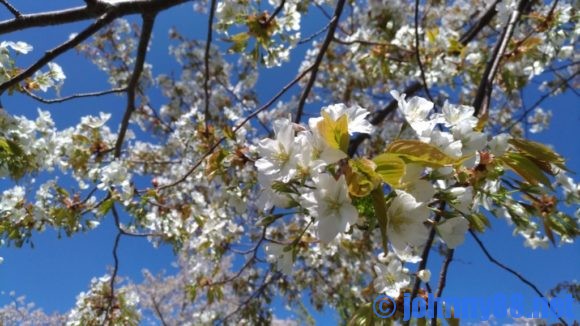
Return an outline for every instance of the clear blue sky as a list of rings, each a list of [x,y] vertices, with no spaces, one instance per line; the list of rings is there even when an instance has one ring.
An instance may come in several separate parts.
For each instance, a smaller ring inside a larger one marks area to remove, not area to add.
[[[105,274],[107,266],[112,264],[112,246],[116,232],[110,216],[95,231],[58,240],[54,231],[33,235],[35,248],[0,248],[0,255],[6,259],[0,267],[0,291],[14,291],[19,295],[24,295],[48,312],[57,311],[64,312],[73,307],[77,293],[86,290],[91,278]],[[522,237],[514,237],[504,220],[492,220],[493,228],[481,236],[491,253],[499,260],[520,271],[543,291],[550,289],[561,281],[580,279],[580,253],[578,244],[544,250],[533,250],[522,247]],[[451,265],[445,294],[456,296],[485,296],[500,293],[520,293],[531,298],[534,294],[530,289],[512,276],[489,262],[468,235],[465,244],[456,250],[456,261]],[[553,110],[554,115],[551,128],[538,135],[532,135],[532,139],[551,144],[556,150],[569,160],[568,165],[573,171],[580,171],[580,114],[578,98],[570,92],[558,98],[547,100],[542,107]],[[115,96],[76,101],[52,106],[41,104],[20,96],[3,96],[2,101],[7,111],[13,114],[35,117],[37,108],[49,109],[59,128],[78,122],[81,116],[104,111],[113,113],[112,123],[120,121],[124,108],[124,98]],[[179,68],[168,54],[167,30],[173,26],[186,35],[204,39],[207,18],[193,13],[191,3],[162,14],[156,22],[152,47],[147,59],[153,64],[155,74]],[[172,252],[170,248],[153,249],[145,239],[122,238],[120,248],[120,275],[129,277],[137,281],[141,279],[141,268],[147,268],[155,272],[164,269],[171,272]],[[79,55],[71,51],[56,60],[63,67],[67,77],[62,94],[107,89],[106,77]],[[64,26],[36,29],[4,35],[1,40],[26,41],[34,46],[34,52],[18,58],[18,63],[24,66],[32,62],[46,49],[53,47],[67,38],[69,33],[77,31],[89,22],[83,22]],[[262,100],[267,99],[293,77],[307,47],[301,47],[294,53],[294,60],[282,68],[264,72],[257,87]],[[23,0],[17,2],[21,11],[27,12],[68,7],[72,4],[82,5],[82,1],[63,0],[56,2],[32,0]],[[436,279],[441,261],[436,255],[432,255],[431,269]],[[306,30],[318,30],[325,21],[305,21]],[[534,101],[540,95],[533,90],[526,94],[528,104]],[[0,295],[0,306],[8,302],[8,295]],[[0,19],[7,19],[10,15],[1,9]],[[274,304],[281,316],[287,315],[278,304]],[[160,104],[160,98],[156,93],[152,102]],[[576,318],[580,320],[580,307],[576,306]],[[322,314],[316,314],[318,321],[323,321]],[[6,182],[0,181],[0,187],[5,188]],[[332,313],[327,311],[325,318]]]

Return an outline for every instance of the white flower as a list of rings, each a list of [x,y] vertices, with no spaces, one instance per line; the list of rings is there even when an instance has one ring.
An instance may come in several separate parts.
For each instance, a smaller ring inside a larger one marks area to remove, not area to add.
[[[441,224],[436,225],[440,236],[447,245],[448,248],[453,249],[455,248],[464,242],[465,233],[469,230],[469,221],[462,216],[458,216],[450,219]]]
[[[321,160],[327,164],[331,164],[335,163],[340,160],[347,157],[346,153],[338,149],[329,146],[323,138],[316,132],[308,133],[308,139],[312,148],[313,152],[313,157]]]
[[[417,274],[417,276],[422,282],[426,283],[429,282],[431,277],[431,273],[430,270],[426,269],[422,269],[424,270],[420,270]]]
[[[396,91],[391,91],[391,95],[398,101],[398,108],[414,131],[416,132],[420,140],[426,142],[429,140],[431,132],[437,123],[437,119],[427,119],[433,107],[433,103],[421,97],[413,97],[407,102],[405,99],[405,94],[400,94]]]
[[[459,105],[455,106],[450,104],[446,101],[443,106],[442,111],[442,116],[444,119],[444,125],[447,127],[451,127],[459,125],[461,123],[465,123],[473,129],[477,125],[478,119],[473,116],[474,112],[474,108],[469,106]]]
[[[292,272],[292,264],[293,266],[292,257],[292,250],[284,251],[285,247],[286,246],[274,243],[270,243],[264,246],[264,248],[267,256],[267,260],[272,263],[276,263],[277,269],[286,275],[290,275]]]
[[[298,144],[297,165],[298,174],[303,177],[315,176],[320,170],[326,166],[326,162],[318,157],[317,153],[312,146],[312,142],[310,138],[312,134],[308,132],[302,132],[298,135],[296,140]]]
[[[404,190],[408,193],[412,195],[419,202],[429,202],[433,197],[435,193],[435,190],[431,182],[421,179],[424,169],[425,168],[418,164],[407,164],[405,170],[405,174],[401,180],[404,185]]]
[[[51,76],[56,82],[66,79],[66,77],[61,67],[57,64],[53,62],[50,62],[46,65],[48,65],[51,75]]]
[[[296,173],[296,159],[297,149],[295,145],[293,124],[287,119],[281,119],[274,122],[274,131],[277,139],[264,139],[259,142],[258,147],[258,151],[261,157],[255,164],[259,172],[273,179],[280,179],[284,182],[288,182]]]
[[[492,137],[492,138],[488,143],[490,153],[494,155],[495,156],[500,156],[504,154],[507,150],[509,145],[508,141],[511,137],[509,134],[503,133]]]
[[[86,116],[81,118],[81,125],[85,125],[91,128],[96,129],[100,128],[105,125],[106,122],[110,119],[111,115],[112,114],[108,113],[100,112],[98,118],[93,116]]]
[[[32,51],[33,47],[30,45],[26,43],[21,41],[16,42],[6,41],[2,41],[4,42],[0,43],[0,48],[5,48],[9,47],[18,52],[23,54],[27,54],[28,52]]]
[[[392,201],[387,211],[388,222],[387,229],[387,236],[391,243],[396,254],[402,259],[403,254],[409,248],[414,248],[424,244],[428,236],[428,229],[422,224],[428,219],[430,212],[426,204],[419,203],[413,196],[403,191],[397,190],[397,195]]]
[[[318,217],[318,227],[317,234],[322,243],[328,243],[334,239],[338,233],[346,231],[349,225],[354,224],[358,217],[358,212],[351,203],[346,182],[344,175],[341,175],[337,182],[331,174],[320,174],[316,186],[316,190],[310,193],[303,195],[304,205],[310,211],[312,215]]]
[[[454,139],[461,140],[462,145],[462,149],[463,155],[471,155],[476,151],[480,151],[485,147],[487,143],[487,139],[486,135],[480,132],[474,131],[472,126],[466,121],[461,121],[453,130]]]
[[[373,281],[373,285],[376,292],[385,294],[393,298],[398,298],[401,289],[410,284],[410,277],[408,274],[408,270],[402,267],[401,261],[397,259],[393,259],[387,265],[379,264],[373,266],[374,270],[377,275],[376,279]]]
[[[460,212],[467,215],[471,213],[473,209],[473,187],[469,186],[470,187],[455,187],[450,189],[449,192],[455,199],[451,201],[451,205]]]
[[[344,103],[340,103],[321,108],[323,111],[329,114],[330,118],[336,121],[345,114],[347,117],[348,131],[350,135],[357,133],[372,133],[373,127],[366,118],[370,112],[356,104],[348,108]],[[309,119],[309,125],[312,130],[317,130],[318,123],[324,118],[321,117]]]
[[[99,189],[104,189],[110,186],[119,185],[124,186],[124,184],[129,183],[129,179],[130,175],[126,167],[118,160],[114,160],[108,165],[101,169],[100,174],[100,180],[101,182],[98,186]]]

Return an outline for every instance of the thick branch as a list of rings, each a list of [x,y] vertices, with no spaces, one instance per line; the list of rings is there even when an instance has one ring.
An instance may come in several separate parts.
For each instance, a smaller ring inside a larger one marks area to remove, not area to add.
[[[477,19],[476,23],[472,25],[469,29],[458,41],[464,45],[472,41],[480,31],[490,22],[497,12],[495,6],[502,0],[496,0],[490,4],[479,18]]]
[[[211,45],[212,42],[213,22],[215,11],[216,4],[216,0],[211,0],[210,13],[209,11],[208,26],[206,44],[205,43],[204,64],[205,71],[204,80],[205,107],[205,120],[206,132],[208,132],[208,125],[210,118],[209,108],[210,102],[210,98],[209,81],[210,77],[209,60]]]
[[[415,39],[415,55],[419,68],[424,90],[429,99],[433,102],[434,101],[430,93],[425,74],[423,65],[421,60],[420,53],[420,47],[419,30],[418,32],[419,26],[419,0],[416,0],[415,3],[414,19]]]
[[[0,35],[3,34],[35,27],[58,25],[96,18],[108,13],[119,17],[134,14],[142,14],[154,12],[159,12],[183,3],[191,1],[192,0],[127,0],[122,2],[110,3],[100,2],[95,6],[84,6],[61,10],[22,15],[21,17],[0,22]]]
[[[310,78],[300,98],[299,102],[296,116],[294,120],[295,123],[300,123],[304,108],[306,100],[315,82],[319,67],[330,44],[334,38],[334,34],[338,25],[342,11],[344,7],[346,0],[339,0],[335,9],[335,11],[331,21],[331,24],[326,35],[326,37],[319,51],[314,63]]]
[[[140,38],[137,52],[137,56],[133,72],[127,88],[127,106],[120,128],[119,133],[115,147],[114,155],[116,158],[120,157],[121,149],[126,133],[131,115],[135,109],[135,102],[137,89],[139,80],[144,67],[145,59],[149,42],[152,32],[155,18],[155,14],[145,14],[143,17],[143,24]]]
[[[473,105],[475,109],[474,114],[476,116],[481,116],[486,115],[490,104],[494,79],[497,73],[501,59],[513,34],[515,26],[519,19],[522,12],[526,7],[529,0],[520,0],[517,9],[513,11],[494,49],[490,60],[486,66],[482,79],[481,79]]]

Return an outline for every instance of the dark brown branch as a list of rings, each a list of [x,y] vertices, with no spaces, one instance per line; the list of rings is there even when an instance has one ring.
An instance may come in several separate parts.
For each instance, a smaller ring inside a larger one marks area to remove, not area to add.
[[[529,0],[520,0],[517,9],[513,11],[493,51],[491,58],[488,62],[479,85],[473,105],[474,109],[474,116],[485,116],[488,111],[491,99],[493,86],[493,82],[498,71],[500,62],[504,54],[508,44],[513,34],[514,29],[519,19],[521,14],[527,6]]]
[[[415,38],[415,55],[419,68],[424,90],[431,102],[435,102],[434,101],[430,93],[425,74],[424,68],[421,60],[420,51],[420,47],[419,30],[418,32],[419,26],[419,0],[415,0],[414,20]]]
[[[0,94],[4,93],[7,89],[16,85],[27,78],[31,76],[45,65],[57,57],[78,45],[82,42],[87,39],[116,18],[115,14],[105,14],[92,24],[74,37],[58,46],[46,52],[40,59],[23,71],[0,85]]]
[[[0,3],[4,5],[15,17],[17,19],[21,18],[22,16],[22,14],[12,5],[6,0],[0,0]]]
[[[126,88],[116,88],[108,90],[93,92],[73,94],[73,95],[52,99],[46,99],[39,96],[27,90],[24,91],[28,96],[42,103],[49,104],[61,103],[67,101],[74,99],[80,98],[91,97],[97,97],[117,93],[121,93],[126,91]]]
[[[209,82],[210,78],[209,59],[212,40],[214,13],[215,15],[216,0],[211,0],[211,4],[209,13],[206,43],[205,45],[204,62],[205,73],[204,76],[204,83],[205,105],[205,120],[206,134],[209,130],[209,125],[210,115],[209,111],[210,101],[210,97]]]
[[[477,19],[476,23],[472,25],[468,31],[464,34],[462,36],[459,40],[460,43],[464,45],[472,41],[481,30],[490,22],[497,12],[495,6],[502,0],[496,0],[488,6],[481,16]]]
[[[436,214],[434,221],[435,222],[430,231],[426,242],[421,255],[421,260],[417,269],[419,271],[426,269],[429,255],[432,245],[435,239],[436,231],[435,225],[439,222],[441,218],[441,214]],[[411,296],[411,302],[415,298],[418,292],[421,282],[421,281],[417,276],[412,289]],[[440,211],[445,211],[445,202],[442,202],[440,206]]]
[[[304,108],[306,100],[314,84],[321,63],[328,48],[334,37],[334,34],[338,25],[342,11],[344,7],[346,0],[339,0],[336,7],[325,39],[319,51],[314,63],[310,78],[300,98],[298,106],[297,113],[294,120],[295,123],[300,123]]]
[[[440,298],[446,285],[446,282],[448,270],[450,264],[453,259],[454,253],[454,249],[448,249],[440,274],[438,283],[438,287],[435,296],[436,298]],[[432,326],[437,326],[437,317],[436,315],[432,318],[431,323]],[[434,306],[434,311],[437,311],[437,302]]]
[[[138,47],[137,52],[137,56],[133,72],[127,87],[127,105],[120,128],[118,137],[115,146],[114,155],[116,158],[120,157],[122,145],[128,128],[130,118],[135,108],[136,92],[137,94],[138,83],[143,70],[148,46],[151,36],[155,19],[155,13],[143,15],[143,24]]]
[[[542,293],[535,284],[525,278],[519,273],[513,269],[500,262],[493,257],[489,252],[483,243],[475,233],[473,230],[468,230],[480,248],[488,259],[488,260],[502,269],[517,277],[521,281],[525,284],[529,286],[536,294],[545,300],[548,305],[546,297]],[[568,325],[553,309],[551,306],[550,308],[558,318],[564,325]]]
[[[234,134],[240,129],[248,122],[255,117],[261,112],[267,109],[284,94],[293,86],[297,83],[309,72],[314,68],[311,66],[305,70],[298,76],[293,80],[282,88],[278,93],[265,104],[253,112],[232,129],[232,131]],[[222,137],[209,148],[209,149],[184,175],[175,181],[169,184],[160,187],[157,189],[162,190],[174,186],[184,181],[201,165],[203,161],[213,153],[222,142],[226,140],[226,137]]]
[[[122,234],[121,232],[118,232],[115,238],[112,254],[113,254],[114,264],[109,286],[110,286],[109,300],[105,314],[105,318],[104,320],[106,324],[109,320],[110,314],[113,307],[114,300],[115,296],[115,283],[119,268],[119,264],[118,251],[119,244]]]
[[[454,249],[448,249],[443,265],[441,271],[439,279],[438,286],[436,294],[436,298],[441,296],[446,285],[446,279],[449,265],[453,260],[454,253]]]
[[[277,7],[272,14],[273,15],[270,15],[264,25],[267,26],[271,23],[276,16],[280,13],[283,8],[285,4],[286,0],[281,0],[280,4]]]
[[[11,32],[36,27],[59,25],[68,23],[97,18],[105,14],[111,14],[118,17],[136,14],[142,14],[154,12],[159,12],[183,3],[188,2],[192,0],[128,0],[112,4],[99,1],[97,6],[84,6],[67,9],[31,14],[22,15],[21,17],[0,22],[0,35]]]

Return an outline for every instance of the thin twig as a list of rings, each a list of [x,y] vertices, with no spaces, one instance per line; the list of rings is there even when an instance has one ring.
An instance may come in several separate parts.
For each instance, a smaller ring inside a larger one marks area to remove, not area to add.
[[[118,249],[120,240],[123,233],[118,232],[115,238],[112,254],[113,254],[114,263],[113,270],[111,275],[110,284],[110,293],[109,300],[105,314],[104,322],[106,323],[108,320],[112,309],[115,296],[115,281],[118,273],[119,267]]]
[[[338,25],[342,11],[344,7],[346,0],[339,0],[335,9],[334,15],[332,17],[330,26],[325,39],[319,51],[314,63],[310,78],[299,100],[297,112],[294,121],[296,123],[300,123],[301,118],[303,113],[305,103],[308,96],[315,82],[319,67],[330,44],[334,37],[334,34]]]
[[[149,42],[152,32],[156,13],[143,14],[143,25],[138,46],[136,62],[129,82],[127,88],[127,106],[121,124],[118,137],[115,145],[114,156],[116,158],[120,157],[121,150],[131,116],[135,108],[135,102],[137,89],[139,80],[144,67],[145,59]]]
[[[483,243],[475,233],[473,230],[469,230],[469,231],[473,238],[477,243],[480,248],[488,259],[488,260],[502,269],[517,277],[521,281],[525,284],[529,286],[537,295],[544,299],[552,311],[564,325],[568,325],[565,320],[560,317],[553,309],[549,304],[546,298],[538,288],[535,284],[525,278],[519,273],[513,269],[500,262],[493,257],[489,252]]]
[[[415,0],[414,23],[415,23],[414,27],[415,31],[415,55],[420,71],[421,78],[423,83],[423,87],[426,94],[432,103],[434,101],[430,93],[425,74],[424,68],[421,60],[420,53],[420,47],[419,30],[418,32],[419,26],[419,0]]]
[[[205,106],[205,132],[208,133],[209,129],[209,125],[210,115],[209,111],[210,101],[210,93],[209,86],[210,74],[209,59],[212,40],[213,26],[213,21],[215,12],[216,4],[216,0],[211,0],[211,3],[208,21],[207,35],[205,47],[204,60],[205,75],[204,76],[204,84]]]
[[[70,100],[80,98],[93,97],[97,97],[110,94],[117,93],[121,93],[126,91],[126,88],[116,88],[108,90],[94,92],[80,93],[71,95],[59,98],[51,99],[46,99],[39,96],[26,89],[24,90],[25,94],[34,99],[42,103],[49,104],[61,103]]]

